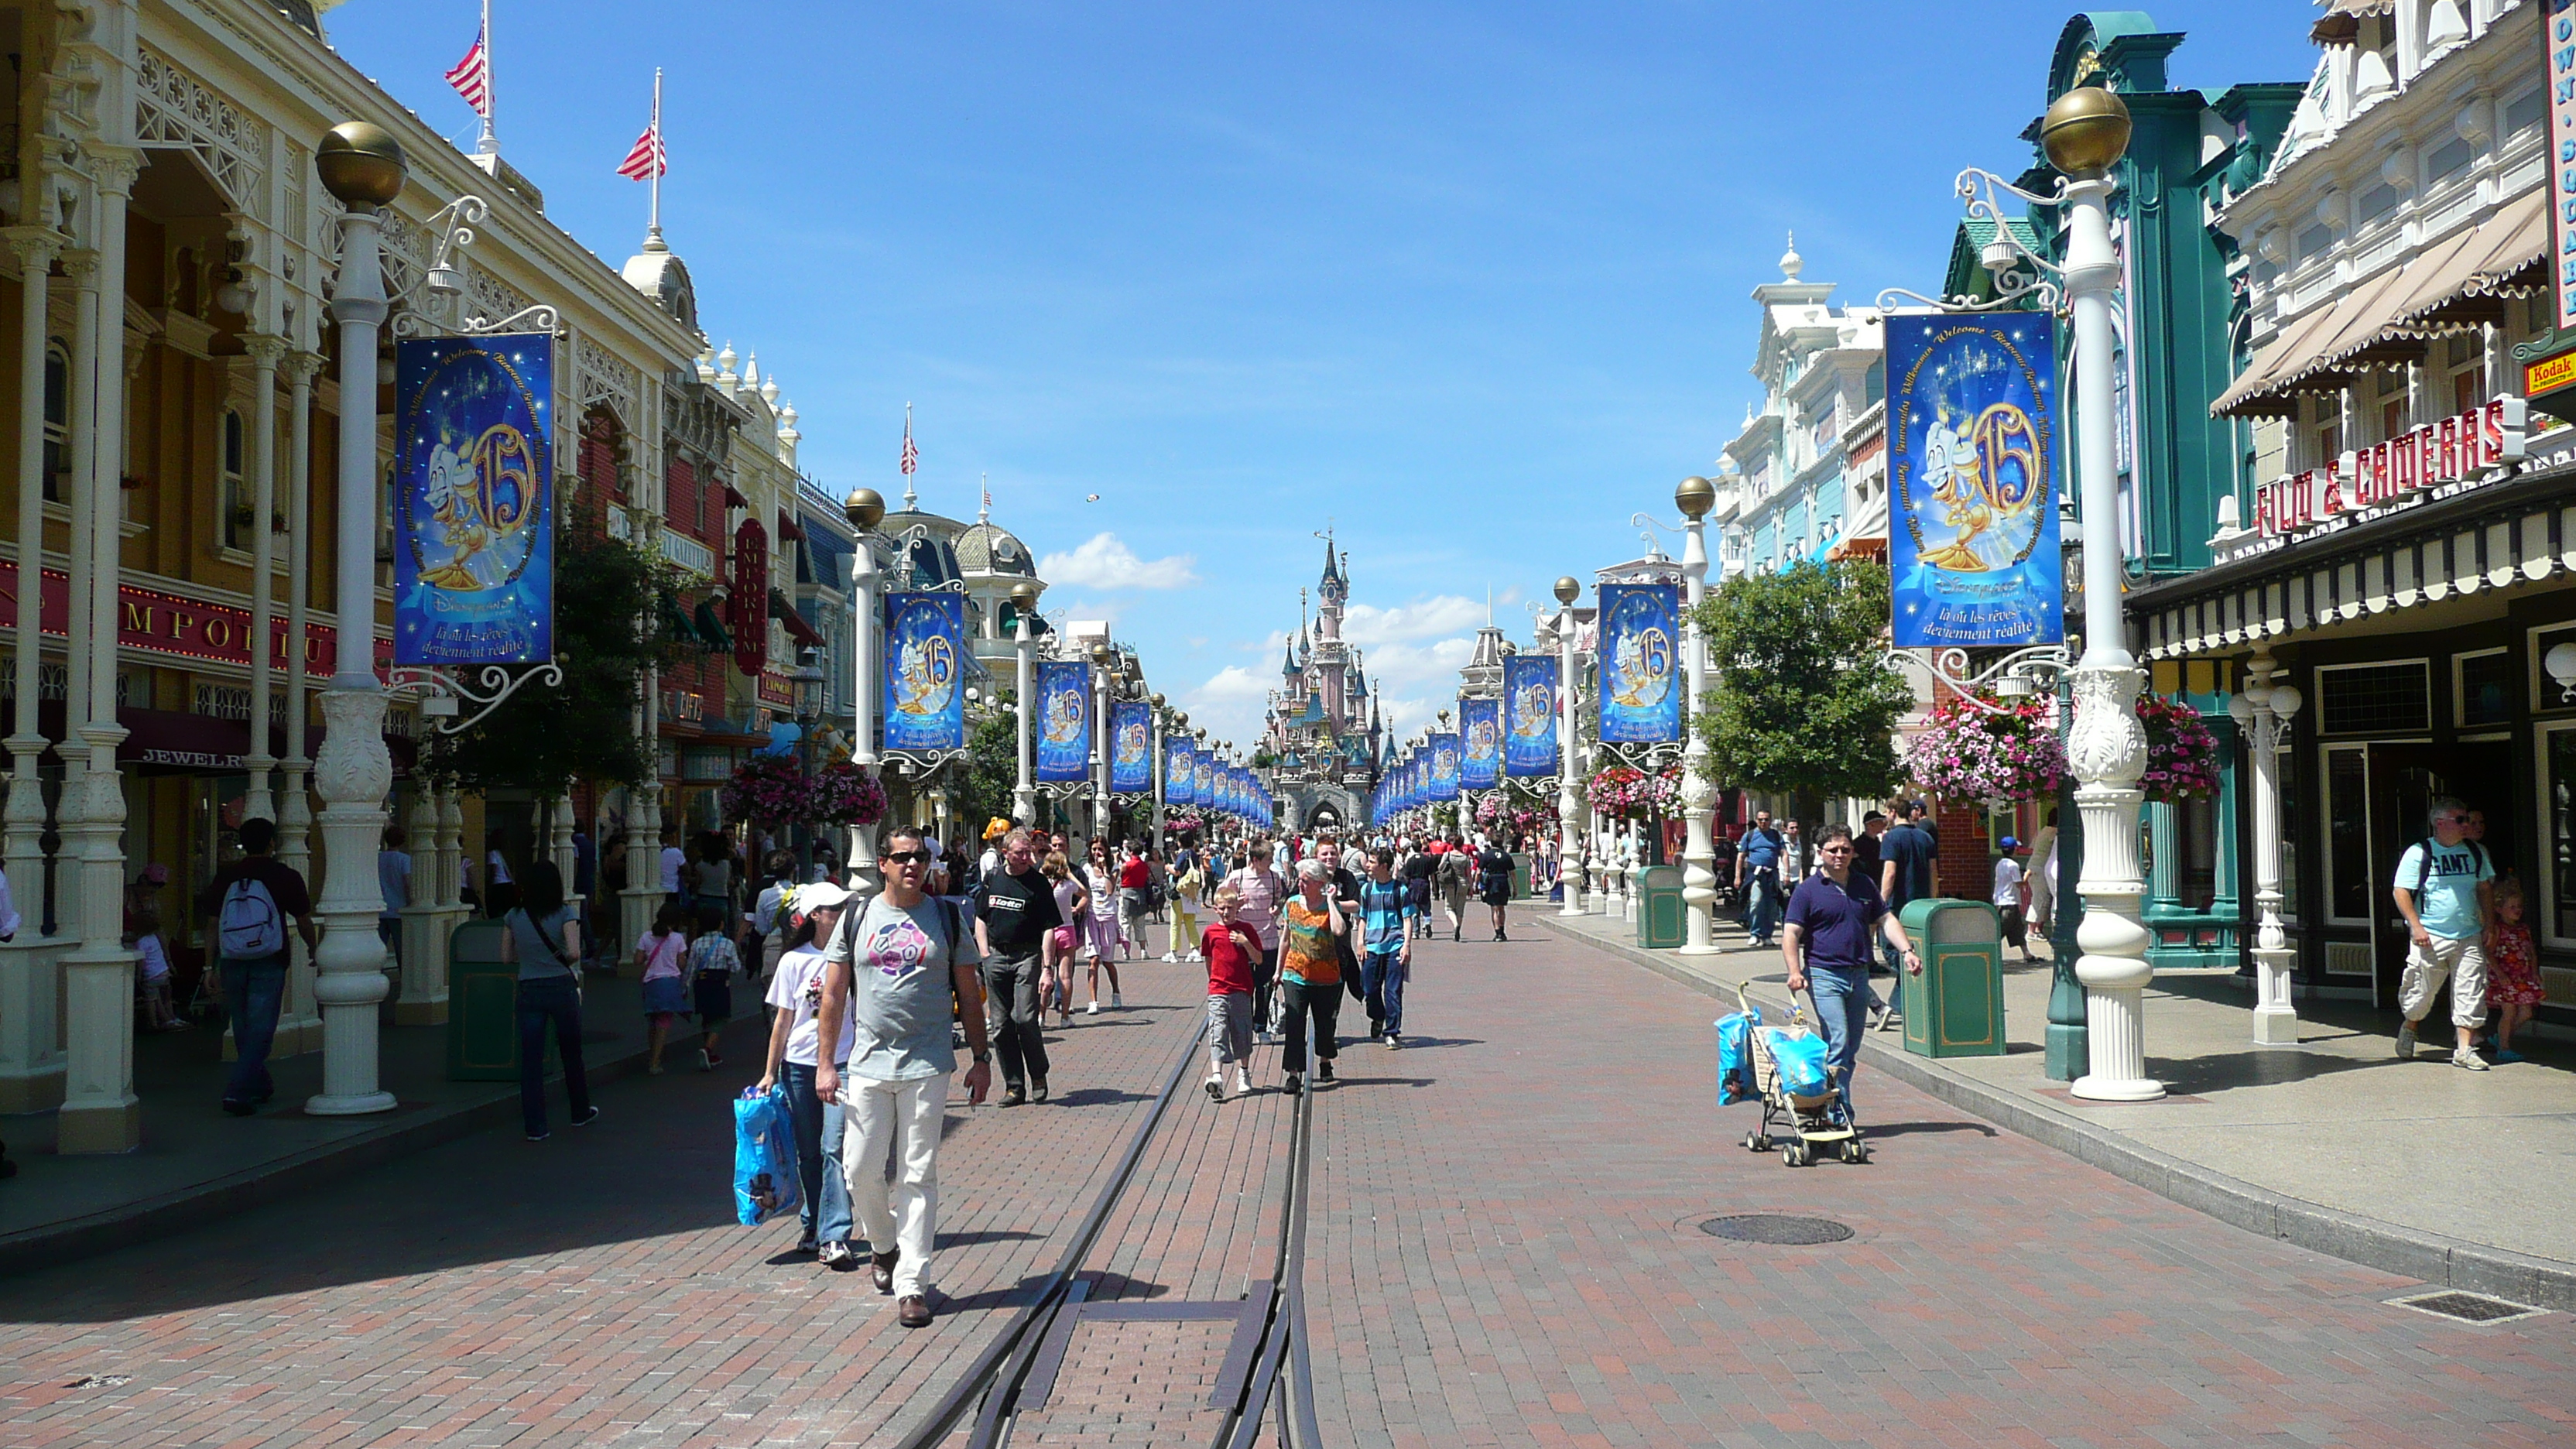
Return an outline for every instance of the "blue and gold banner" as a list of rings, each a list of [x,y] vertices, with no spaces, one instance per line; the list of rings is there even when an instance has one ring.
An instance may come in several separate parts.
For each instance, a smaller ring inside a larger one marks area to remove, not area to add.
[[[1113,704],[1111,711],[1110,789],[1114,793],[1142,794],[1151,790],[1151,706],[1143,701],[1123,701]]]
[[[965,598],[958,593],[895,593],[887,596],[883,714],[883,748],[890,750],[938,751],[960,749],[966,744],[962,664],[965,658]]]
[[[1598,739],[1611,743],[1660,743],[1682,739],[1683,682],[1678,668],[1680,587],[1673,584],[1604,584],[1599,589],[1600,646]]]
[[[1457,800],[1460,787],[1460,739],[1455,733],[1435,733],[1429,736],[1428,748],[1430,755],[1430,796],[1435,801],[1444,802]]]
[[[1457,706],[1461,729],[1460,786],[1470,790],[1494,789],[1499,786],[1502,757],[1502,735],[1500,702],[1496,699],[1461,697]]]
[[[1555,774],[1558,766],[1556,703],[1559,662],[1550,655],[1515,655],[1506,659],[1503,707],[1505,774],[1517,777]]]
[[[1982,315],[1893,315],[1885,320],[1890,397],[1891,561],[1893,642],[1899,647],[2018,646],[2063,642],[2063,573],[2054,469],[2056,360],[2053,321],[2046,313],[2010,312]]]
[[[1036,710],[1034,721],[1035,778],[1041,782],[1078,782],[1090,778],[1091,714],[1091,665],[1081,661],[1037,661],[1035,674]]]
[[[551,422],[554,338],[543,333],[400,340],[396,358],[394,661],[397,665],[462,665],[545,661],[552,658],[554,572]]]

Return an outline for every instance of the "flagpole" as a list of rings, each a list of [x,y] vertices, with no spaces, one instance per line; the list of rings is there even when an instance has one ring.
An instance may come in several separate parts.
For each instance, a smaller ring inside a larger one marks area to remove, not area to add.
[[[477,153],[498,157],[498,147],[492,114],[497,105],[492,76],[491,0],[482,0],[482,18],[485,79],[484,88],[485,97],[481,112],[481,132]]]
[[[659,196],[662,173],[666,168],[661,156],[662,144],[660,126],[662,103],[662,69],[657,67],[656,72],[651,125],[656,153],[650,181],[651,193],[648,239],[659,240],[662,232],[659,220]]]

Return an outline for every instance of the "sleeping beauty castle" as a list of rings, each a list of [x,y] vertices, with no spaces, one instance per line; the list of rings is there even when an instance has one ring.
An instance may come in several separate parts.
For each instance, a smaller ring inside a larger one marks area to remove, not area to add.
[[[1365,802],[1377,782],[1384,743],[1381,720],[1365,674],[1360,651],[1343,640],[1341,630],[1349,594],[1348,558],[1327,535],[1322,574],[1313,596],[1314,614],[1310,621],[1302,589],[1300,629],[1287,645],[1279,688],[1272,693],[1258,753],[1267,762],[1283,828],[1304,831],[1324,825],[1366,821]]]

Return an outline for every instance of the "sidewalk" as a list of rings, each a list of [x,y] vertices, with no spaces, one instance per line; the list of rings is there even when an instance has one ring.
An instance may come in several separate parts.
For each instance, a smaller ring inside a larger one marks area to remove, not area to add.
[[[2046,961],[2007,967],[2005,1056],[1932,1059],[1907,1055],[1895,1031],[1866,1036],[1856,1098],[1867,1118],[1867,1072],[1884,1072],[1936,1097],[2241,1228],[2381,1269],[2542,1306],[2576,1310],[2576,1251],[2548,1205],[2576,1200],[2576,1051],[2551,1038],[2517,1043],[2531,1061],[2479,1074],[2452,1068],[2446,1050],[2402,1064],[2392,1054],[2396,1014],[2345,1003],[2303,1002],[2297,1047],[2258,1047],[2251,1042],[2251,992],[2228,972],[2163,975],[2144,995],[2148,1070],[2171,1094],[2156,1104],[2108,1105],[2079,1101],[2044,1074],[2043,1041],[2051,973]],[[1721,953],[1695,957],[1634,947],[1634,925],[1610,916],[1561,917],[1546,911],[1521,916],[1731,1003],[1739,983],[1766,1009],[1787,1005],[1778,951],[1754,949],[1731,923],[1719,922]]]
[[[220,1111],[222,1032],[219,1026],[168,1034],[140,1033],[135,1041],[135,1088],[143,1107],[142,1146],[129,1154],[69,1157],[55,1155],[52,1113],[0,1117],[0,1134],[22,1171],[0,1186],[0,1277],[112,1249],[193,1226],[206,1217],[305,1192],[322,1183],[480,1130],[518,1122],[517,1082],[450,1081],[446,1074],[446,1027],[386,1027],[381,1030],[380,1081],[401,1100],[394,1111],[363,1117],[308,1117],[299,1105],[321,1089],[323,1055],[317,1051],[271,1061],[276,1101],[252,1118],[236,1119]],[[592,1087],[644,1070],[645,1034],[638,985],[630,980],[592,974],[584,982],[584,1052]],[[728,1053],[757,1053],[761,1014],[750,988],[737,986],[736,1017],[724,1036]],[[664,1060],[673,1071],[696,1072],[698,1035],[691,1023],[676,1034]],[[560,1129],[565,1105],[559,1084],[549,1086],[549,1111]]]

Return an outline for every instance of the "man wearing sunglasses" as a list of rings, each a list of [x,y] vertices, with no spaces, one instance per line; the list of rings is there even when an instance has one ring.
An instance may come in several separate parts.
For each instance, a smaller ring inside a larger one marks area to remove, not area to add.
[[[1008,829],[1001,843],[1000,868],[986,875],[979,893],[975,931],[984,956],[983,982],[997,1009],[1001,1024],[996,1044],[1006,1088],[1001,1106],[1020,1106],[1034,1096],[1041,1104],[1049,1098],[1049,1059],[1042,1040],[1039,991],[1054,963],[1054,930],[1065,923],[1051,885],[1038,869],[1039,837],[1027,827]]]
[[[860,910],[846,911],[825,952],[823,997],[817,1015],[816,1097],[825,1104],[839,1101],[844,1090],[849,1189],[859,1232],[875,1249],[874,1280],[879,1292],[898,1296],[898,1321],[909,1329],[933,1321],[927,1299],[937,1203],[936,1161],[954,1058],[951,1021],[963,1021],[974,1059],[965,1076],[971,1106],[983,1102],[991,1079],[981,987],[975,970],[982,957],[958,907],[923,890],[932,856],[920,831],[900,826],[888,835],[881,857],[885,887]],[[857,1023],[845,1070],[834,1067],[836,1040],[846,1015]],[[899,1161],[897,1180],[889,1185],[882,1170],[892,1147]]]
[[[1827,1060],[1848,1111],[1852,1108],[1850,1086],[1869,1001],[1868,971],[1872,955],[1870,933],[1875,926],[1898,952],[1906,973],[1919,976],[1923,966],[1897,916],[1888,910],[1876,884],[1851,867],[1856,854],[1848,827],[1828,826],[1819,839],[1821,869],[1798,884],[1789,902],[1780,938],[1790,992],[1809,991],[1827,1039]]]

